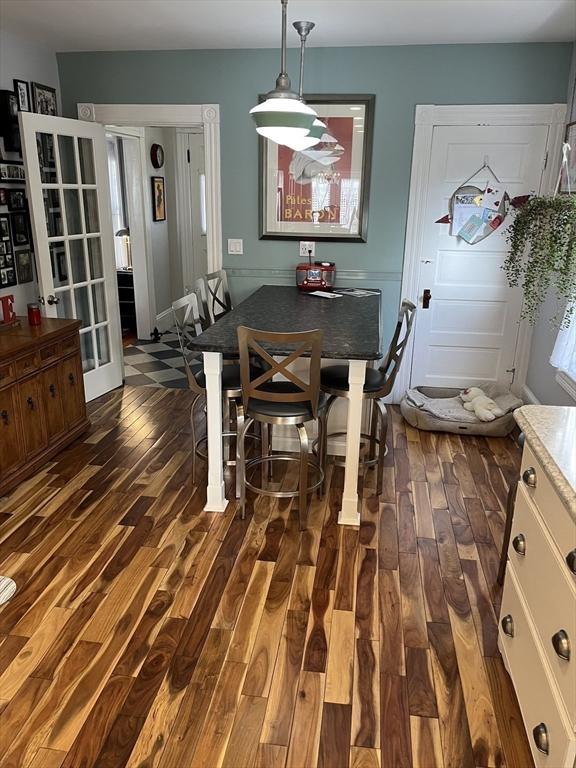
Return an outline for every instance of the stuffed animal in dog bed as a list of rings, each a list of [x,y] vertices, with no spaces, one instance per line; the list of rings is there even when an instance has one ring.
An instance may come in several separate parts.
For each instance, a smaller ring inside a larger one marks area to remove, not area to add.
[[[492,421],[496,418],[504,415],[504,412],[493,399],[489,398],[479,387],[471,387],[460,392],[460,396],[464,404],[465,409],[474,413],[478,419],[484,422]]]

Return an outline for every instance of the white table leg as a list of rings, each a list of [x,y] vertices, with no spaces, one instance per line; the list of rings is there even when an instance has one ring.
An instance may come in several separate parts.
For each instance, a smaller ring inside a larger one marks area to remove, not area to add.
[[[342,508],[339,513],[338,523],[344,525],[360,525],[360,520],[358,490],[358,475],[360,448],[363,395],[363,389],[365,380],[366,360],[351,360],[349,364],[349,389],[346,444],[345,475],[342,502]]]
[[[208,457],[208,473],[207,500],[204,511],[223,512],[226,508],[228,503],[225,497],[225,488],[223,476],[222,421],[222,397],[221,393],[222,363],[222,354],[215,352],[203,352],[204,368],[206,379]]]

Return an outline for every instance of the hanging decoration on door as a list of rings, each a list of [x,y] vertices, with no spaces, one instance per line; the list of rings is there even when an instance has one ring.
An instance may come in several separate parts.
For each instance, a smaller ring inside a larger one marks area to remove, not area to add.
[[[448,223],[450,227],[449,235],[462,239],[471,245],[483,240],[501,226],[505,219],[511,202],[508,194],[485,158],[484,164],[462,183],[453,193],[449,202],[449,213],[435,223]],[[488,170],[493,178],[493,182],[486,182],[484,189],[468,183],[483,170]]]

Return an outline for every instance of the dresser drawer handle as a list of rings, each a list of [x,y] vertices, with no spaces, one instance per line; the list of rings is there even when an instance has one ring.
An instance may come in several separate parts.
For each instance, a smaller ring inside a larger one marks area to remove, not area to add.
[[[31,396],[27,398],[27,404],[30,409],[30,410],[34,410],[35,407],[33,398]]]
[[[2,410],[0,413],[0,417],[6,427],[9,423],[9,415],[7,410]]]
[[[518,555],[522,556],[526,556],[526,540],[524,535],[521,533],[514,537],[512,544],[514,549]]]
[[[538,750],[543,753],[547,755],[549,754],[549,740],[547,726],[543,723],[541,723],[533,729],[533,735],[534,741]]]
[[[572,573],[576,576],[576,547],[567,554],[565,559],[568,566]]]
[[[502,630],[503,628],[504,633],[510,637],[514,637],[514,624],[512,616],[509,614],[504,616],[501,622]]]
[[[53,383],[49,385],[49,391],[52,398],[55,398],[56,396],[56,387]]]
[[[570,641],[567,633],[565,630],[561,629],[552,636],[552,644],[557,655],[564,660],[569,661],[571,656],[571,652]]]
[[[536,470],[532,467],[528,467],[524,472],[522,476],[524,483],[528,486],[533,488],[536,487]]]
[[[71,385],[74,385],[75,381],[75,378],[73,373],[69,373],[68,378]]]

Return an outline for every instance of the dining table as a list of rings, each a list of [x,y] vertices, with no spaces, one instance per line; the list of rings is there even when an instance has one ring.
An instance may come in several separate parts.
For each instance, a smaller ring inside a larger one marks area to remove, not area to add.
[[[358,473],[360,453],[363,395],[366,366],[381,357],[381,294],[376,290],[370,295],[359,296],[337,294],[337,298],[327,298],[299,291],[295,286],[263,285],[188,343],[189,349],[202,353],[206,380],[208,460],[208,474],[206,511],[223,512],[227,506],[223,469],[222,423],[223,413],[221,383],[223,356],[239,354],[237,327],[242,326],[277,333],[286,333],[320,329],[322,333],[322,358],[332,360],[347,360],[349,367],[349,389],[346,436],[344,484],[338,522],[344,525],[360,525],[358,486]],[[283,348],[280,343],[267,346],[268,353],[278,356],[289,354],[292,350]]]

